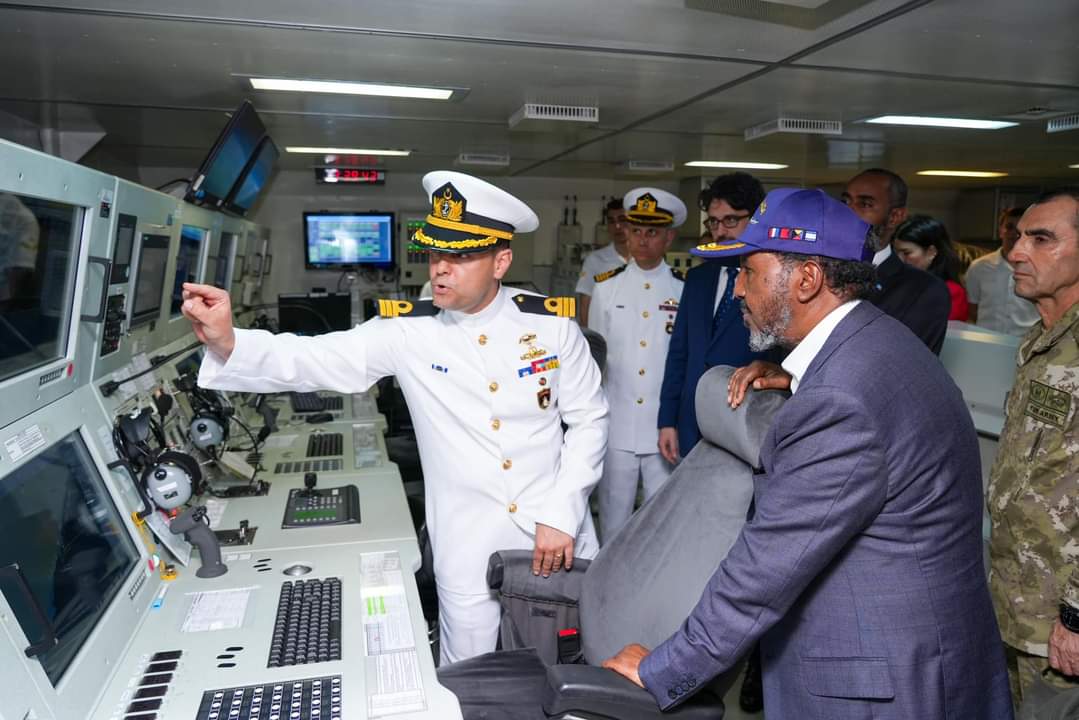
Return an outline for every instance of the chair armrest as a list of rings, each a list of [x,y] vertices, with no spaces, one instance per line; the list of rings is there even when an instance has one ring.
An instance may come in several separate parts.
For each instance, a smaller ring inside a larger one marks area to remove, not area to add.
[[[662,712],[651,694],[617,673],[601,667],[582,665],[555,665],[547,667],[547,686],[544,690],[543,711],[550,716],[560,716],[565,713],[574,712],[596,714],[622,720],[667,720],[674,718],[693,720],[711,720],[722,715],[722,701],[704,690],[670,712]]]
[[[532,571],[532,552],[524,550],[505,550],[495,552],[490,556],[487,573],[487,581],[490,588],[507,597],[518,597],[572,605],[577,604],[584,575],[590,563],[589,559],[575,559],[572,570],[553,573],[548,577],[534,575]]]

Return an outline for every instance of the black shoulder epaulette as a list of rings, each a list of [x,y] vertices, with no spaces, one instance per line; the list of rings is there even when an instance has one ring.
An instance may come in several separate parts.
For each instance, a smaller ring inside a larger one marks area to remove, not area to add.
[[[611,278],[616,276],[625,270],[626,265],[621,265],[621,266],[605,272],[595,275],[593,279],[595,283],[603,282]]]
[[[438,314],[440,309],[429,299],[411,301],[395,299],[378,299],[380,317],[384,318],[433,316]]]
[[[538,295],[519,294],[512,297],[519,309],[523,312],[569,318],[574,318],[576,310],[576,299],[572,297],[547,297]]]
[[[673,276],[678,280],[683,281],[685,280],[685,274],[681,271],[675,268],[671,268],[671,272]]]

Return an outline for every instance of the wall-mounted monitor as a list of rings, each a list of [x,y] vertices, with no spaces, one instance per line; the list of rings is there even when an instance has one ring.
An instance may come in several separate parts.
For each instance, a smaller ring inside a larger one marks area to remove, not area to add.
[[[269,180],[279,155],[279,151],[270,137],[266,136],[262,141],[254,155],[250,159],[242,174],[223,204],[225,210],[242,216],[247,214]]]
[[[346,293],[329,293],[327,294],[279,294],[278,299],[278,325],[281,332],[305,335],[318,335],[330,332],[348,330],[352,327],[351,308],[351,296]]]
[[[395,215],[391,212],[304,212],[305,265],[309,269],[344,270],[363,268],[392,268],[395,263]]]
[[[251,104],[245,100],[231,117],[192,179],[185,199],[195,204],[218,206],[223,203],[237,182],[265,134],[265,128]]]
[[[161,309],[168,258],[170,236],[142,234],[140,242],[135,279],[135,288],[130,325],[134,327],[157,319]]]

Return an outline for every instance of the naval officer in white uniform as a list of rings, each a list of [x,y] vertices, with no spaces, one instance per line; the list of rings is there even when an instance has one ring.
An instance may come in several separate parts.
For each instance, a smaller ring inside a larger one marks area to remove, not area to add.
[[[628,260],[626,228],[626,215],[623,206],[623,199],[619,197],[609,201],[605,207],[605,226],[608,239],[608,243],[584,257],[579,278],[575,288],[578,298],[579,311],[578,317],[582,326],[587,326],[591,297],[594,290],[596,277],[625,264]]]
[[[575,557],[592,557],[599,547],[586,500],[600,476],[606,443],[608,410],[598,369],[573,315],[574,298],[548,298],[501,286],[500,281],[512,263],[512,234],[536,230],[538,218],[525,204],[493,185],[461,173],[438,171],[422,178],[432,209],[416,239],[429,248],[433,301],[382,300],[378,317],[348,331],[309,337],[232,329],[228,294],[206,285],[184,285],[184,314],[191,319],[197,336],[209,347],[198,378],[202,387],[261,392],[332,390],[344,393],[362,392],[382,377],[395,374],[408,403],[418,441],[426,487],[426,510],[439,598],[442,661],[453,662],[495,649],[500,610],[487,588],[485,576],[489,554],[500,549],[533,549],[533,571],[545,575],[571,566]]]
[[[624,198],[628,228],[628,250],[632,259],[629,263],[597,277],[587,325],[607,340],[607,368],[604,380],[611,409],[610,433],[603,475],[598,490],[600,528],[604,542],[608,542],[632,514],[639,480],[643,483],[645,499],[650,498],[668,478],[673,467],[658,451],[658,408],[667,352],[684,283],[682,275],[663,260],[687,214],[685,206],[675,195],[655,188],[644,187],[631,190]]]

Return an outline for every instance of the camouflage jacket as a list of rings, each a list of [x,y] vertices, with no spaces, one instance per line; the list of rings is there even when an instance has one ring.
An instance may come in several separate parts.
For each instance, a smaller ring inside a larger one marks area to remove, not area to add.
[[[1075,305],[1047,332],[1040,321],[1024,339],[1019,349],[1016,379],[1006,405],[1006,418],[988,488],[988,508],[992,524],[990,544],[991,571],[990,584],[1002,636],[1006,644],[1026,652],[1046,657],[1048,638],[1062,599],[1079,606],[1079,404],[1079,304]]]

